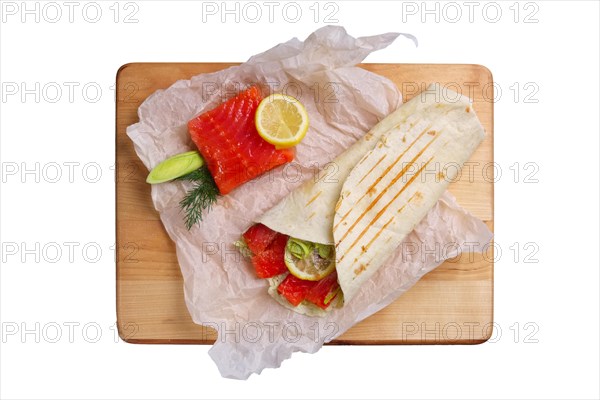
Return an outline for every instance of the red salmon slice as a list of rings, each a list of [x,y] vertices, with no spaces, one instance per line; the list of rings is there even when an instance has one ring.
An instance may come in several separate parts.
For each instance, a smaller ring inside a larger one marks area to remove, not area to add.
[[[202,114],[188,122],[188,128],[192,139],[203,157],[212,176],[221,194],[225,195],[237,187],[278,166],[294,160],[294,149],[288,149],[277,150],[274,145],[268,143],[260,137],[255,126],[255,112],[262,98],[259,87],[253,86],[215,108]]]
[[[298,306],[307,296],[311,289],[317,285],[317,281],[309,281],[300,279],[296,277],[291,274],[289,274],[279,285],[277,288],[278,293],[285,298],[294,306]]]
[[[306,300],[323,309],[327,309],[331,303],[332,300],[336,297],[339,286],[337,279],[337,272],[334,272],[318,281],[309,281],[300,279],[290,274],[280,283],[277,289],[278,293],[285,298],[294,306],[298,306],[302,301]]]
[[[274,231],[262,224],[259,223],[252,226],[242,235],[246,244],[250,250],[253,254],[257,255],[264,251],[274,240],[278,233]]]
[[[337,279],[337,272],[335,271],[318,281],[316,285],[310,289],[306,296],[306,300],[325,310],[330,305],[332,300],[336,297],[339,286]]]
[[[266,249],[252,257],[251,261],[259,278],[269,278],[279,275],[288,271],[284,258],[285,256],[285,248],[287,243],[288,237],[287,235],[276,233],[276,236]]]

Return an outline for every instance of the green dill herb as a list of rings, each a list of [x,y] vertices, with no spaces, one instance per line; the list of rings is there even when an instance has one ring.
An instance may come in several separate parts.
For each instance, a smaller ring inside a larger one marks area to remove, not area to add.
[[[180,202],[180,206],[185,215],[185,225],[189,231],[195,223],[202,221],[202,215],[205,210],[209,211],[216,201],[219,194],[218,188],[207,167],[204,166],[198,169],[178,178],[180,180],[194,182],[194,186],[189,190],[184,198]]]

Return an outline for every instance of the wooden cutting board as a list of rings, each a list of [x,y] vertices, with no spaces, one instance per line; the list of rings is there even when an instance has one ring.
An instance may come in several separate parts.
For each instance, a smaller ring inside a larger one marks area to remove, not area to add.
[[[216,340],[216,332],[210,328],[193,324],[184,302],[183,283],[173,244],[167,234],[151,202],[150,186],[144,182],[148,172],[135,153],[133,144],[126,134],[126,127],[138,121],[137,108],[154,91],[167,88],[177,80],[188,79],[197,74],[217,71],[235,64],[209,63],[135,63],[122,66],[117,73],[116,108],[116,164],[117,310],[118,325],[121,338],[129,343],[164,343],[209,344]],[[394,303],[358,324],[331,343],[338,344],[472,344],[484,342],[492,335],[493,307],[493,255],[490,250],[485,256],[478,254],[466,254],[451,262],[447,262],[428,274]],[[464,168],[460,179],[452,183],[449,188],[460,204],[493,229],[493,128],[493,84],[491,72],[480,65],[406,64],[363,64],[363,68],[387,77],[396,83],[406,101],[424,89],[429,83],[438,82],[450,90],[459,91],[473,99],[473,106],[486,130],[486,138],[471,158],[470,168]]]

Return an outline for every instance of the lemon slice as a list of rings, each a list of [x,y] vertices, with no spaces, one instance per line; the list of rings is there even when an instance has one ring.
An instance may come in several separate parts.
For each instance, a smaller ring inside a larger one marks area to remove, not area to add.
[[[311,281],[318,281],[330,274],[335,270],[335,262],[333,258],[323,258],[319,256],[318,249],[313,249],[310,254],[305,257],[300,259],[293,255],[287,247],[286,248],[284,259],[286,265],[290,273],[299,279]]]
[[[291,96],[278,93],[274,93],[262,100],[257,109],[255,117],[255,125],[260,136],[266,141],[274,145],[279,149],[292,147],[300,143],[306,134],[309,126],[309,121],[307,112],[303,104],[297,99]]]

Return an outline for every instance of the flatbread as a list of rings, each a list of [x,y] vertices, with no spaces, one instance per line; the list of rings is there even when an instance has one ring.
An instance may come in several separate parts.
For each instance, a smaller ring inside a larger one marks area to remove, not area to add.
[[[344,301],[349,301],[359,289],[387,260],[393,252],[435,204],[483,139],[485,132],[473,109],[469,98],[443,88],[438,84],[432,84],[423,92],[386,117],[346,151],[336,158],[317,181],[309,179],[256,221],[278,232],[307,241],[336,245],[336,267]],[[269,293],[281,303],[303,314],[321,315],[315,306],[302,304],[295,308],[278,294],[276,288],[279,282],[271,279]]]
[[[441,94],[440,86],[434,86],[431,91],[435,94],[427,96],[423,105],[421,95],[410,102],[417,102],[424,107],[405,118],[393,118],[394,125],[382,136],[378,144],[362,158],[345,180],[335,210],[333,229],[336,253],[336,267],[340,283],[346,300],[351,299],[362,285],[384,264],[392,253],[438,201],[450,183],[455,179],[461,168],[484,138],[484,129],[473,111],[469,98],[460,96],[454,101],[435,101],[436,96]]]

